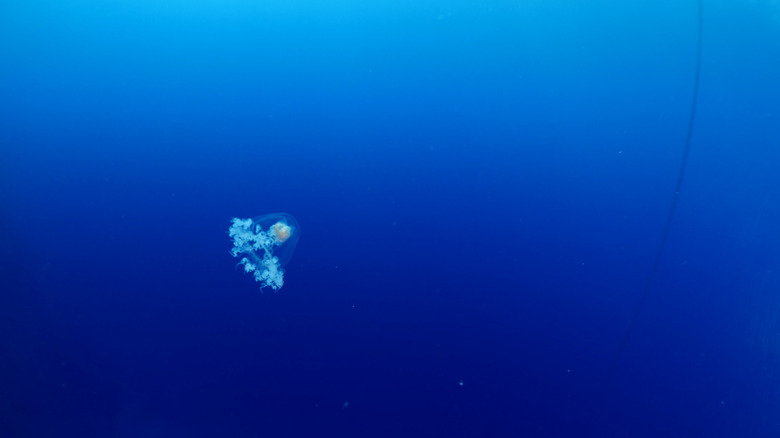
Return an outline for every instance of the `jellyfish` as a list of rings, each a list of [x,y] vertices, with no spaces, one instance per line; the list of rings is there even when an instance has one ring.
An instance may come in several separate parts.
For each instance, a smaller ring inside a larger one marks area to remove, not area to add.
[[[298,224],[294,217],[285,213],[274,213],[260,216],[253,219],[247,219],[233,218],[229,231],[229,235],[233,240],[233,247],[230,252],[235,257],[241,257],[239,264],[243,265],[245,273],[252,273],[256,281],[261,283],[261,290],[267,286],[276,291],[284,285],[284,272],[282,268],[292,257],[300,232]]]

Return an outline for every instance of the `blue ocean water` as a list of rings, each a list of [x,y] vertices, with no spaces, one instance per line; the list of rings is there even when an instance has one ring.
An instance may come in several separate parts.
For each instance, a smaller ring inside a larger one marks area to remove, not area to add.
[[[0,437],[522,437],[774,437],[780,433],[780,66],[780,5],[775,1],[702,0],[702,46],[697,46],[697,1],[394,0],[184,1],[26,1],[0,5]],[[278,212],[294,215],[302,230],[280,291],[262,290],[231,255],[230,220]],[[657,270],[653,271],[685,151],[698,49],[701,53],[699,92],[684,180]]]

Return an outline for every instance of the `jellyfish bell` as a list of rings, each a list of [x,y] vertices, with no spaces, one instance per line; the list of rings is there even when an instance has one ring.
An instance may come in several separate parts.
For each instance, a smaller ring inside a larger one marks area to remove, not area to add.
[[[284,285],[284,271],[282,267],[289,261],[292,256],[300,234],[300,228],[294,217],[285,213],[272,213],[249,219],[233,218],[229,233],[233,240],[233,247],[230,253],[235,257],[242,257],[239,263],[244,265],[245,272],[252,273],[256,281],[261,282],[261,288],[270,287],[276,291]]]
[[[281,245],[290,238],[292,231],[291,227],[285,223],[281,222],[278,222],[272,226],[270,230],[271,234],[274,236],[276,245]]]
[[[285,213],[271,213],[253,218],[252,221],[257,230],[266,230],[268,235],[271,237],[276,248],[273,249],[273,254],[279,258],[279,262],[281,266],[285,266],[291,258],[294,252],[300,233],[300,228],[297,221],[292,215]]]

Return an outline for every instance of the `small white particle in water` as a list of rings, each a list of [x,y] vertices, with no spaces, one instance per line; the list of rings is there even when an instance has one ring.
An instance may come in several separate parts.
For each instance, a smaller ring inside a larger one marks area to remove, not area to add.
[[[459,386],[460,386],[462,387],[464,383],[462,379],[460,379],[459,382]]]

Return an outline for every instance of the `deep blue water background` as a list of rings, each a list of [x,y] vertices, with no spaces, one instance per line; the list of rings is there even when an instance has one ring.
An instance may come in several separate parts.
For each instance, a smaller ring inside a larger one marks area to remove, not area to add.
[[[372,1],[51,1],[4,2],[0,11],[0,435],[11,437],[181,437],[367,436],[559,437],[762,437],[780,434],[780,60],[780,7],[776,2],[704,1],[704,38],[699,106],[684,186],[663,258],[634,332],[611,375],[607,375],[651,270],[678,175],[691,103],[696,45],[695,1]],[[234,268],[227,231],[230,219],[283,211],[295,215],[303,230],[281,292],[261,294],[251,277]]]

